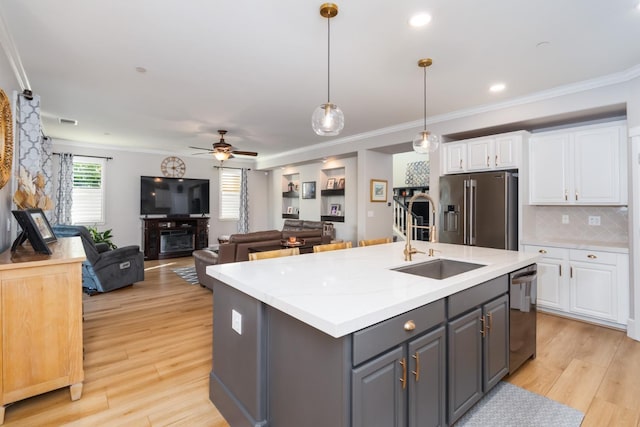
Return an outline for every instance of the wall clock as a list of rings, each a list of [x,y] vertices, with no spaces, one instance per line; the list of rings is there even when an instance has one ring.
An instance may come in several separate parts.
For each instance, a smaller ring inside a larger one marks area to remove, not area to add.
[[[13,123],[9,100],[4,91],[0,88],[0,189],[4,187],[11,177],[13,153],[13,138],[12,127]]]
[[[186,171],[186,166],[183,160],[177,157],[173,156],[169,156],[162,161],[161,166],[162,173],[167,177],[176,177],[178,178],[183,177]]]

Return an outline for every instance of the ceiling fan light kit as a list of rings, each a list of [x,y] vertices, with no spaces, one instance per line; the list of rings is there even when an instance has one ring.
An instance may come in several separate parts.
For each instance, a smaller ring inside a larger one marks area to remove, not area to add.
[[[327,102],[322,104],[315,109],[312,115],[312,127],[315,133],[322,136],[334,136],[340,133],[344,126],[344,115],[341,109],[335,104],[331,103],[330,98],[330,19],[338,15],[338,6],[333,3],[323,3],[320,8],[320,15],[327,19],[328,33],[328,42],[327,79]]]
[[[415,152],[422,154],[432,153],[438,150],[439,144],[439,136],[427,131],[426,121],[427,123],[427,106],[426,83],[426,68],[432,65],[433,62],[431,58],[426,58],[418,60],[418,66],[424,69],[424,95],[423,99],[424,105],[424,126],[423,131],[419,132],[417,136],[413,140],[413,148]]]
[[[220,140],[213,144],[213,149],[209,149],[198,147],[189,147],[192,148],[202,150],[206,150],[207,152],[212,153],[215,158],[222,163],[222,162],[234,157],[234,155],[255,156],[259,153],[250,151],[236,150],[233,146],[229,144],[224,140],[224,135],[228,132],[225,130],[217,130],[220,135]]]

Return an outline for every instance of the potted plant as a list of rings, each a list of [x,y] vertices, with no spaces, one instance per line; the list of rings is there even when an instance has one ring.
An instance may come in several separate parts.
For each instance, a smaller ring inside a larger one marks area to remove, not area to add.
[[[92,238],[95,243],[104,243],[108,245],[110,249],[116,249],[117,247],[111,240],[112,236],[111,231],[113,230],[109,229],[102,232],[98,231],[96,227],[87,227],[87,228],[91,234]]]

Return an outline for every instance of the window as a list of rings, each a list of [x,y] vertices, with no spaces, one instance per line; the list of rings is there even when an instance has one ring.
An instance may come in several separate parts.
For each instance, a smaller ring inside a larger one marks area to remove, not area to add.
[[[73,165],[73,177],[72,204],[71,215],[73,224],[101,224],[105,223],[104,204],[105,193],[104,188],[105,159],[83,157],[79,156],[74,156]]]
[[[239,220],[239,219],[241,184],[241,170],[237,169],[229,169],[219,168],[219,220]]]

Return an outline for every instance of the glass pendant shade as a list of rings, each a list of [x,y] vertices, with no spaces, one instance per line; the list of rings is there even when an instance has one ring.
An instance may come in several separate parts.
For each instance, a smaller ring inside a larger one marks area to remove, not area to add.
[[[334,136],[340,133],[344,126],[344,115],[340,108],[337,105],[329,103],[325,103],[317,107],[312,114],[312,127],[315,133],[321,136]]]
[[[214,152],[214,156],[217,160],[222,162],[223,161],[228,160],[230,157],[230,153],[221,151],[216,151],[218,152]]]
[[[414,151],[420,154],[426,154],[436,152],[440,144],[438,135],[433,134],[428,131],[424,130],[417,134],[413,141],[413,147]]]

